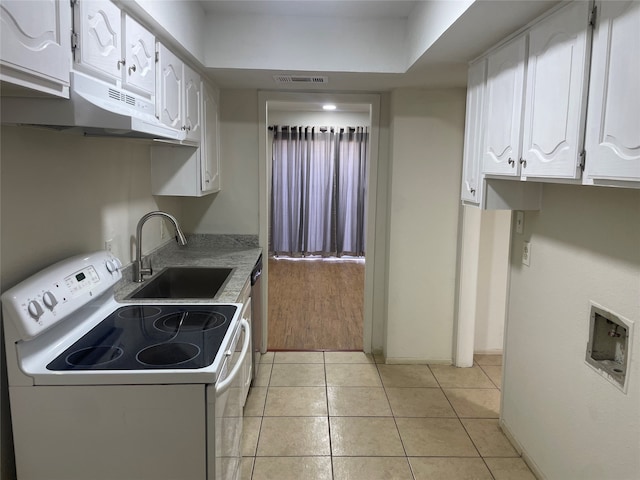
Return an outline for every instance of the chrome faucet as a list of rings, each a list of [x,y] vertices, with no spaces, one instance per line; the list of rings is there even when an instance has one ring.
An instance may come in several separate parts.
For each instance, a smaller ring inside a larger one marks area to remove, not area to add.
[[[138,222],[136,230],[136,253],[137,257],[133,267],[134,277],[134,282],[140,283],[144,281],[143,275],[152,275],[152,268],[150,262],[148,267],[143,267],[142,256],[142,228],[145,222],[150,218],[154,216],[159,216],[168,219],[174,226],[176,233],[176,240],[179,245],[183,246],[187,244],[187,240],[178,223],[175,217],[165,212],[159,211],[153,211],[144,215]]]

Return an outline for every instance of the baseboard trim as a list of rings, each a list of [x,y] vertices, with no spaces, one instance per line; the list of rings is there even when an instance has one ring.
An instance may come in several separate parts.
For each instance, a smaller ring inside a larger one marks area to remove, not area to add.
[[[385,364],[414,364],[421,365],[432,364],[447,365],[451,365],[452,363],[451,359],[423,359],[415,358],[393,357],[385,357]]]
[[[543,474],[534,461],[520,443],[516,439],[506,423],[503,418],[499,418],[499,424],[500,428],[511,443],[517,452],[521,457],[538,480],[547,480],[547,477]]]
[[[474,355],[478,354],[479,355],[502,355],[504,350],[500,349],[491,349],[489,350],[474,350]]]

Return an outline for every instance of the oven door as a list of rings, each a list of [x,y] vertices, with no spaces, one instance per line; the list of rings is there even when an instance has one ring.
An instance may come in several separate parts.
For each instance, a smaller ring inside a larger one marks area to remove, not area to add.
[[[207,480],[237,480],[239,476],[239,467],[241,456],[241,447],[243,408],[243,393],[244,381],[242,373],[245,360],[250,353],[250,328],[247,320],[241,319],[228,349],[224,354],[225,358],[216,384],[207,386],[207,455],[208,459]]]

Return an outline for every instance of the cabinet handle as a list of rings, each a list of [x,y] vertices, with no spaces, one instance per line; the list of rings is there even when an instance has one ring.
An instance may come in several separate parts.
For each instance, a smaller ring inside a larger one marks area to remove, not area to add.
[[[131,75],[132,72],[136,72],[136,66],[135,64],[133,65],[132,66],[128,68],[129,75]]]
[[[521,158],[520,157],[519,162],[525,169],[527,165],[527,163],[526,159]]]
[[[471,187],[470,192],[472,195],[475,195],[476,191],[476,189],[472,188]]]
[[[509,156],[508,163],[509,164],[513,166],[515,165],[515,160],[510,157]]]
[[[120,67],[125,65],[126,63],[126,59],[120,59],[122,60],[118,60],[117,65],[118,70],[120,70]]]

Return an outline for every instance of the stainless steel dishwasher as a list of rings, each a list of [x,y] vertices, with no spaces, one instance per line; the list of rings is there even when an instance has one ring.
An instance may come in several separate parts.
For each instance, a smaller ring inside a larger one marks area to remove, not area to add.
[[[261,254],[251,274],[251,304],[252,326],[253,363],[253,378],[255,379],[257,375],[260,359],[262,344],[262,300],[261,296],[262,256]]]

